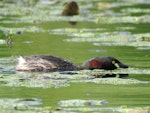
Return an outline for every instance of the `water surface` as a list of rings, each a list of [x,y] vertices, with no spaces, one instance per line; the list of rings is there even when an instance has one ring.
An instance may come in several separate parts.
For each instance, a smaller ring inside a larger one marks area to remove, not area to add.
[[[144,113],[148,113],[150,108],[150,87],[149,89],[150,81],[149,75],[150,75],[150,28],[150,2],[146,0],[125,0],[115,1],[111,0],[107,1],[101,1],[97,0],[89,1],[77,0],[80,10],[80,15],[72,17],[65,17],[61,16],[63,5],[66,1],[35,0],[25,1],[17,0],[19,1],[0,0],[0,81],[0,110],[5,113],[14,112],[33,112],[37,113],[42,111],[47,113],[51,111],[54,112],[93,112],[112,113],[112,111],[119,113],[135,113],[139,112]],[[20,72],[16,72],[15,67],[17,64],[17,59],[19,55],[34,55],[37,54],[48,54],[58,56],[68,60],[80,66],[87,59],[98,56],[113,56],[131,67],[125,70],[108,71],[100,70],[86,70],[75,72],[70,72],[74,74],[54,72],[55,73],[40,73]],[[126,73],[130,75],[125,78],[100,78],[96,78],[92,75],[101,74],[105,74],[108,73]],[[68,21],[77,21],[76,25],[69,24]]]

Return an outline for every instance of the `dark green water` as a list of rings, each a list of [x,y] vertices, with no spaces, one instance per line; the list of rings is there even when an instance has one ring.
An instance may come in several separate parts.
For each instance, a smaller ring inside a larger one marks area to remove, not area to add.
[[[35,1],[22,3],[22,1],[10,3],[9,0],[0,1],[0,81],[0,96],[1,102],[3,99],[32,98],[37,98],[42,100],[42,104],[40,104],[40,109],[39,106],[31,108],[30,105],[25,108],[23,103],[22,107],[16,103],[7,104],[11,102],[3,102],[0,106],[0,110],[9,113],[9,109],[15,112],[38,112],[41,110],[47,112],[51,111],[60,112],[111,112],[128,112],[125,110],[129,108],[134,109],[146,109],[144,113],[148,113],[150,102],[150,76],[150,18],[150,2],[145,0],[141,1],[128,0],[130,1],[122,0],[117,1],[109,0],[108,2],[95,0],[91,2],[90,0],[84,1],[77,0],[80,8],[80,15],[70,18],[61,16],[63,5],[65,1],[50,1],[46,0],[34,2]],[[110,83],[111,79],[110,79],[109,83],[103,82],[105,83],[100,82],[98,78],[94,79],[99,81],[96,84],[93,79],[89,82],[84,81],[89,79],[83,75],[91,76],[85,72],[82,72],[78,75],[63,75],[56,73],[17,73],[14,69],[17,63],[16,59],[20,55],[26,56],[27,55],[33,55],[37,54],[48,54],[58,56],[80,65],[87,59],[98,56],[112,56],[129,65],[130,69],[125,71],[129,73],[129,77],[121,79],[117,79],[116,83]],[[98,101],[102,100],[106,100],[108,104],[91,104],[94,100]],[[68,107],[59,104],[61,100],[66,100]],[[71,25],[66,21],[77,21],[77,25]],[[41,77],[54,77],[54,79],[47,81]],[[84,106],[80,100],[85,100],[83,101],[92,100],[89,102],[84,102]],[[62,80],[58,76],[62,76]],[[76,103],[75,99],[79,99]],[[36,100],[31,99],[31,102]],[[131,82],[128,80],[134,80]],[[123,84],[124,80],[126,84]],[[69,106],[72,102],[75,102]],[[77,102],[79,106],[76,106]],[[17,107],[13,107],[16,104]]]

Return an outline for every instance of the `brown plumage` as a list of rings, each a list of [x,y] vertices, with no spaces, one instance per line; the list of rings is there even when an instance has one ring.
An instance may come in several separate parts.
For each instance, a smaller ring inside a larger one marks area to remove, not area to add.
[[[122,63],[117,59],[112,57],[95,57],[97,58],[93,58],[88,60],[82,64],[82,68],[87,69],[98,69],[113,70],[119,68],[128,68],[128,66]]]
[[[68,61],[61,58],[55,57],[56,56],[44,55],[36,55],[34,56],[28,56],[24,57],[20,56],[18,66],[17,64],[16,70],[21,71],[46,71],[50,72],[59,71],[68,71],[79,70],[79,67]]]
[[[85,62],[80,66],[78,66],[68,61],[61,58],[49,55],[34,55],[36,56],[31,56],[21,57],[19,58],[19,62],[16,68],[16,70],[21,71],[46,71],[50,72],[59,71],[72,71],[77,70],[90,69],[90,70],[94,69],[98,69],[113,70],[117,68],[128,68],[128,66],[122,63],[118,60],[112,57],[98,57],[90,59]]]
[[[65,4],[65,7],[62,13],[63,16],[69,16],[78,15],[79,13],[79,9],[78,5],[75,1],[71,1],[71,2]]]

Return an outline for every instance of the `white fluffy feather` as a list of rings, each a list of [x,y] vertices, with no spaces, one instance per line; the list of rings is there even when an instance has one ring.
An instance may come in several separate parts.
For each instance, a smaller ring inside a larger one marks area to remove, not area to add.
[[[25,63],[26,63],[26,61],[21,55],[18,59],[19,65],[21,65]]]

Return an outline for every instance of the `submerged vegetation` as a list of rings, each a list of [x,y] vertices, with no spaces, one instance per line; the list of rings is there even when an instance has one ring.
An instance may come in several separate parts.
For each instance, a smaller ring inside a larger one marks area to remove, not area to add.
[[[76,0],[76,8],[75,13],[69,15],[65,13],[63,17],[61,13],[65,10],[70,10],[63,7],[66,1],[50,0],[0,0],[0,82],[0,111],[3,113],[11,113],[9,112],[20,113],[24,112],[27,113],[36,113],[43,112],[47,113],[52,112],[95,112],[112,113],[112,111],[116,113],[150,113],[150,87],[149,89],[150,81],[149,75],[150,75],[150,27],[150,1],[146,0],[121,0],[117,1],[111,0],[107,1],[103,0],[102,1],[94,0],[92,1]],[[58,56],[80,65],[86,60],[93,57],[102,56],[112,56],[119,59],[130,66],[128,69],[118,69],[110,71],[102,70],[86,70],[63,72],[43,73],[45,72],[17,72],[15,69],[17,62],[18,55],[34,55],[37,54],[49,54]],[[107,74],[116,76],[113,78],[100,78]],[[124,78],[118,78],[120,74],[129,74]],[[73,26],[67,23],[73,22]]]

